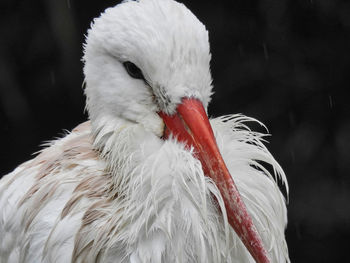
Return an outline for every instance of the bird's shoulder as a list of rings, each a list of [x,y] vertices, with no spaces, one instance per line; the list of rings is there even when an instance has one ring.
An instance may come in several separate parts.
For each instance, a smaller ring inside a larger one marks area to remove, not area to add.
[[[12,188],[17,190],[17,192],[24,192],[26,191],[19,191],[21,184],[24,190],[24,188],[29,185],[46,181],[55,180],[55,174],[57,176],[75,168],[99,167],[96,163],[100,163],[97,152],[93,149],[90,122],[84,122],[62,137],[48,142],[44,144],[44,148],[38,152],[36,157],[20,165],[12,172],[4,176],[0,182],[0,195],[10,191]],[[22,181],[28,182],[24,185]]]
[[[76,127],[64,137],[50,142],[35,158],[20,165],[12,172],[4,176],[0,182],[0,236],[4,238],[0,242],[0,262],[11,262],[40,262],[44,253],[37,252],[49,248],[57,248],[57,256],[65,249],[68,250],[61,254],[72,255],[66,252],[73,249],[73,238],[80,225],[81,220],[90,205],[94,204],[94,200],[101,198],[106,194],[106,190],[101,188],[106,186],[110,182],[104,161],[99,158],[98,154],[93,148],[90,123],[86,122]],[[69,229],[63,226],[69,224]],[[46,253],[51,256],[55,253]],[[51,245],[50,240],[54,241]]]

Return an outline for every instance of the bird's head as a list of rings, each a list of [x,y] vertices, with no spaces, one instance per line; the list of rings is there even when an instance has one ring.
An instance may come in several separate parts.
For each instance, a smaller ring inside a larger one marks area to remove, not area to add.
[[[133,122],[141,123],[148,129],[160,136],[163,132],[163,122],[157,113],[162,112],[170,115],[175,113],[177,105],[179,105],[184,97],[198,98],[206,108],[210,100],[211,90],[210,57],[211,59],[207,32],[204,25],[183,5],[174,1],[162,0],[142,0],[140,1],[127,1],[112,8],[107,9],[100,17],[96,19],[88,33],[84,54],[85,65],[84,70],[87,87],[86,92],[90,117],[93,119],[100,115],[107,115],[122,117]]]
[[[220,191],[224,201],[229,222],[257,262],[268,262],[267,254],[236,187],[218,149],[206,112],[212,92],[210,66],[211,58],[208,39],[208,33],[204,26],[184,5],[171,0],[141,0],[139,1],[125,1],[115,7],[107,9],[100,17],[94,20],[86,40],[84,59],[85,63],[84,69],[86,85],[87,107],[92,123],[103,116],[114,118],[122,118],[132,122],[141,124],[148,130],[165,139],[172,134],[180,141],[195,149],[196,157],[201,161],[204,173],[212,179]]]

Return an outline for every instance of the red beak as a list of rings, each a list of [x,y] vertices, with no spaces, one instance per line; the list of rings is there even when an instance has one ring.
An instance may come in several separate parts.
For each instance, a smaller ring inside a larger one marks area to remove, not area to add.
[[[220,153],[210,124],[204,108],[202,104],[199,100],[192,98],[184,98],[182,104],[178,105],[175,115],[168,115],[162,112],[158,113],[163,119],[166,126],[164,137],[166,138],[172,133],[178,141],[186,143],[186,145],[195,147],[196,157],[200,160],[205,175],[210,177],[214,181],[220,192],[224,201],[228,217],[228,221],[257,263],[268,263],[269,261],[267,254],[260,237],[244,204],[233,180],[226,166]]]

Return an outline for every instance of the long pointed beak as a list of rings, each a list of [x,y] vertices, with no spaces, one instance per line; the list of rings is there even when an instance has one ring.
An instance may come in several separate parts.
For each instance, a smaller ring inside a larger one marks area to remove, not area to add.
[[[205,175],[210,177],[214,181],[220,192],[223,198],[228,217],[228,221],[257,263],[268,263],[269,261],[267,254],[260,237],[242,200],[235,184],[228,170],[220,153],[210,124],[204,108],[202,104],[199,100],[192,98],[184,98],[182,104],[178,105],[175,115],[168,115],[162,112],[159,113],[163,120],[166,126],[164,137],[166,138],[172,133],[178,140],[185,143],[189,146],[193,146],[196,152],[196,156],[201,162],[203,169]]]

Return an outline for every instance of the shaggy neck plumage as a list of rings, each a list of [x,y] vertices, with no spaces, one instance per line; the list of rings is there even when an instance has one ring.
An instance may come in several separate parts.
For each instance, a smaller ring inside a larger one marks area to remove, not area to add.
[[[210,179],[204,176],[200,162],[192,156],[192,152],[172,138],[164,141],[151,132],[146,130],[143,125],[116,118],[112,120],[106,118],[92,121],[92,128],[95,148],[99,150],[101,158],[105,160],[111,174],[113,190],[110,194],[114,201],[113,209],[115,213],[110,228],[116,228],[108,238],[108,244],[103,245],[107,250],[121,244],[126,248],[124,258],[141,257],[147,262],[157,258],[174,262],[228,262],[236,257],[246,258],[246,262],[252,262],[249,253],[244,251],[242,243],[226,221],[225,209],[220,193]],[[272,165],[276,174],[286,183],[284,173],[262,143],[261,134],[252,132],[242,123],[253,120],[243,116],[237,116],[213,120],[218,144],[224,158],[229,157],[234,162],[228,162],[228,166],[256,225],[261,232],[266,247],[271,247],[270,256],[277,262],[288,258],[288,251],[284,240],[283,225],[286,220],[284,200],[271,174],[260,163],[264,162]],[[258,188],[260,179],[265,181],[266,189]],[[264,191],[269,191],[272,200],[263,197]],[[231,141],[230,145],[222,145],[222,141]],[[270,206],[271,201],[274,200],[274,206]],[[260,166],[260,170],[253,168]],[[267,210],[260,210],[263,206]],[[208,258],[201,258],[204,254]],[[213,201],[214,196],[218,203]]]
[[[137,246],[140,254],[143,246],[145,250],[141,255],[154,259],[153,253],[157,253],[157,248],[148,248],[146,253],[146,247],[153,243],[163,246],[158,253],[169,255],[173,258],[174,262],[221,262],[224,258],[229,259],[230,255],[222,253],[224,248],[232,244],[232,233],[227,222],[220,214],[215,202],[213,202],[213,195],[219,202],[220,209],[225,211],[221,195],[209,178],[204,176],[200,162],[192,156],[192,152],[185,149],[183,145],[178,143],[174,140],[164,141],[144,129],[142,125],[132,123],[118,119],[114,123],[101,121],[94,129],[94,147],[100,150],[100,155],[105,159],[112,175],[114,188],[112,195],[117,197],[115,204],[126,211],[117,215],[130,229],[127,234],[130,247]],[[202,258],[207,250],[211,250],[212,258]],[[120,241],[123,237],[119,235],[115,241]],[[145,244],[139,244],[148,240]]]

